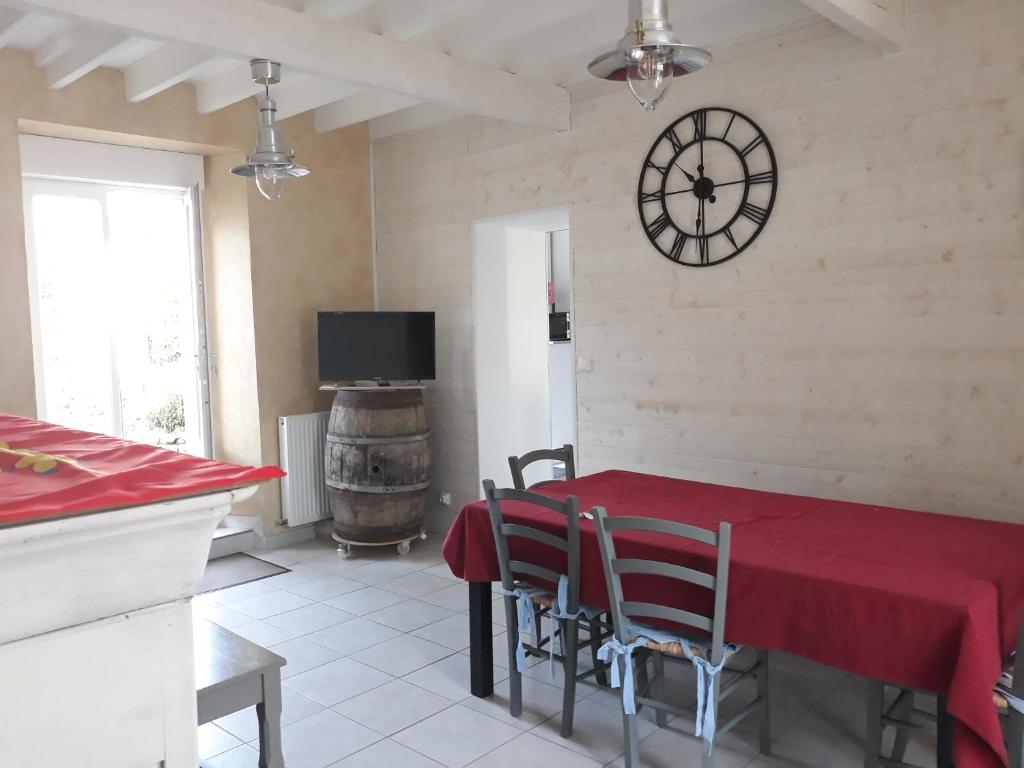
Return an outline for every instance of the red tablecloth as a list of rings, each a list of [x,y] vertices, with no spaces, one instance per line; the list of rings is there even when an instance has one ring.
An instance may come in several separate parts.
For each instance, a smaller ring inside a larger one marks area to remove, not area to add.
[[[632,514],[678,520],[713,529],[723,520],[733,525],[726,637],[730,642],[793,653],[855,674],[947,695],[948,712],[957,720],[953,753],[959,768],[990,768],[1007,762],[991,691],[1005,659],[1013,649],[1024,608],[1024,526],[743,489],[619,471],[608,471],[541,489],[550,497],[578,496],[581,510],[602,504],[612,514]],[[485,503],[465,506],[445,539],[444,556],[455,575],[470,581],[500,580]],[[698,544],[666,550],[665,538],[633,533],[618,548],[623,556],[656,556],[708,570],[712,565],[711,552]],[[608,603],[593,522],[581,520],[581,589],[583,602],[607,607]],[[513,503],[503,507],[511,519],[531,519],[554,532],[565,529],[554,513]],[[692,601],[696,593],[681,590],[671,601]],[[546,559],[543,546],[532,544],[532,555]],[[531,546],[520,538],[514,547]]]
[[[246,467],[191,456],[101,435],[74,430],[22,417],[0,414],[0,526],[150,503],[238,487],[285,475],[278,467]]]

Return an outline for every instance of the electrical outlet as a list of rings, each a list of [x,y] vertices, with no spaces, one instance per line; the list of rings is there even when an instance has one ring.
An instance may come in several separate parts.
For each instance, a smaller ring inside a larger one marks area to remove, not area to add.
[[[445,506],[451,506],[452,500],[451,493],[446,492],[439,495],[438,500],[439,503]]]

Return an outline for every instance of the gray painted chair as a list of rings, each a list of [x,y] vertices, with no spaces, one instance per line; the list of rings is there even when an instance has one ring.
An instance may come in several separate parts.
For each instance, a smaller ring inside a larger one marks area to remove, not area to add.
[[[600,612],[581,605],[579,601],[579,511],[576,496],[568,496],[564,502],[519,489],[496,489],[493,481],[485,480],[483,485],[493,531],[502,583],[506,613],[510,678],[510,713],[517,718],[522,712],[522,668],[527,655],[562,662],[564,680],[561,735],[566,737],[572,734],[576,684],[578,680],[603,674],[608,667],[598,661],[597,654],[601,641],[611,635],[608,626],[599,620]],[[502,502],[523,502],[555,512],[566,518],[566,533],[564,537],[525,524],[505,522],[502,512]],[[517,538],[539,543],[551,552],[545,563],[560,562],[557,571],[536,562],[514,559],[510,555],[509,540]],[[580,672],[577,668],[581,626],[588,632],[594,668]],[[546,616],[557,622],[558,630],[546,638],[540,640],[542,620]],[[533,629],[534,643],[527,643],[521,639],[523,629]],[[556,636],[561,640],[562,652],[556,654],[554,646]]]
[[[885,706],[886,683],[872,679],[868,684],[867,699],[867,723],[864,768],[878,768],[883,765],[898,768],[917,768],[904,760],[911,732],[925,727],[928,722],[941,722],[939,729],[940,741],[937,745],[938,768],[947,768],[953,765],[949,740],[950,728],[944,700],[939,697],[935,714],[916,708],[916,700],[919,695],[931,695],[905,688],[898,688],[897,694],[889,706]],[[1024,675],[1015,675],[1012,665],[1003,676],[993,693],[993,703],[1002,718],[1004,736],[1006,741],[1010,768],[1024,768]],[[890,756],[883,755],[883,740],[886,727],[896,729]],[[1024,623],[1018,637],[1015,658],[1024,658]]]
[[[524,468],[535,462],[544,460],[559,461],[564,464],[565,472],[564,480],[575,480],[574,450],[572,444],[565,444],[561,449],[544,449],[532,451],[520,457],[510,456],[508,459],[515,489],[527,490],[523,473]],[[552,483],[559,480],[544,480],[529,487],[535,488]]]
[[[612,656],[612,685],[622,684],[627,768],[640,768],[636,709],[646,705],[656,710],[658,727],[666,725],[668,713],[687,717],[692,714],[666,702],[665,659],[692,663],[696,670],[698,690],[697,735],[703,735],[706,747],[703,766],[714,765],[711,755],[719,702],[734,692],[743,680],[756,677],[758,694],[724,725],[717,728],[717,734],[724,734],[752,713],[759,715],[759,744],[762,754],[770,754],[770,735],[767,652],[759,651],[757,659],[743,670],[726,669],[725,662],[738,649],[725,643],[724,636],[732,526],[723,522],[715,532],[672,521],[644,517],[610,516],[599,506],[594,512],[613,621],[614,640],[602,648],[602,657]],[[714,574],[672,563],[618,556],[616,539],[632,533],[659,534],[700,542],[717,549]],[[672,579],[712,591],[715,600],[711,617],[662,603],[660,594],[627,588],[635,577]],[[639,622],[638,618],[657,620],[697,630],[693,635],[671,632]],[[648,656],[653,661],[653,677],[645,674]],[[635,690],[632,681],[634,660],[639,662]],[[730,673],[728,681],[722,684],[722,671]]]

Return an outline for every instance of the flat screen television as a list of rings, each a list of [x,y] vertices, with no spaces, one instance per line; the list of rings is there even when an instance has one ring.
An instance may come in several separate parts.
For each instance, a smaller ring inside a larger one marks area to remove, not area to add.
[[[395,381],[433,380],[435,376],[435,316],[433,312],[338,312],[318,312],[318,347],[319,381],[324,382],[357,381],[362,380]]]

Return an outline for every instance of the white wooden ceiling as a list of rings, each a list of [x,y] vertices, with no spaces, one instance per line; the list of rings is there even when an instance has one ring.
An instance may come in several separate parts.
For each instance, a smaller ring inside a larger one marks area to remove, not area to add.
[[[376,138],[474,112],[557,128],[568,128],[568,88],[588,80],[587,62],[619,39],[626,25],[627,0],[252,0],[0,0],[0,46],[30,51],[53,89],[66,87],[99,66],[123,71],[127,99],[139,102],[183,81],[194,84],[199,112],[209,113],[256,94],[259,89],[249,80],[248,58],[265,56],[283,61],[283,82],[272,89],[282,119],[314,109],[317,131],[326,132],[369,119]],[[711,49],[821,18],[801,0],[670,0],[671,18],[681,39]]]

